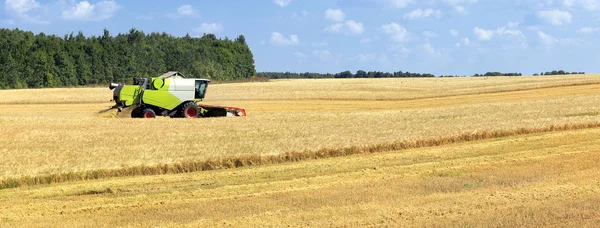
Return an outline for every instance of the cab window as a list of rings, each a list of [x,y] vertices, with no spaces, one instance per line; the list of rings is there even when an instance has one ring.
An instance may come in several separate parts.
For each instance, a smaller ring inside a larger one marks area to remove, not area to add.
[[[196,80],[195,83],[195,99],[202,99],[204,98],[207,86],[207,81],[200,80]]]

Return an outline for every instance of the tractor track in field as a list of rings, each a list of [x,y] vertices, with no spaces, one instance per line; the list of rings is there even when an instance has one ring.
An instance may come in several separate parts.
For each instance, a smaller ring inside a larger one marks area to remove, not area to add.
[[[221,169],[228,169],[241,167],[285,163],[362,154],[368,154],[438,146],[457,143],[532,134],[564,131],[596,128],[600,128],[600,122],[593,122],[573,123],[554,125],[538,128],[521,128],[509,130],[482,131],[462,134],[458,135],[427,139],[390,142],[364,146],[353,146],[338,148],[289,152],[276,155],[261,156],[257,155],[246,155],[214,159],[163,164],[134,166],[116,169],[104,169],[65,173],[47,174],[35,176],[26,176],[0,179],[0,189],[74,181],[91,180],[116,177],[172,174],[196,172]]]

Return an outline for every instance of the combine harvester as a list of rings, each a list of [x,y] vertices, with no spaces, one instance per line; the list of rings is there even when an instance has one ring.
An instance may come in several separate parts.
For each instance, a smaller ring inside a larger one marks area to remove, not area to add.
[[[239,116],[246,116],[245,110],[240,108],[207,105],[197,103],[203,100],[210,80],[204,79],[187,78],[179,72],[173,71],[164,74],[158,77],[150,78],[134,78],[134,85],[127,85],[112,83],[109,85],[109,89],[114,90],[113,95],[113,99],[116,104],[113,108],[117,108],[120,113],[126,108],[133,108],[131,115],[132,118],[154,118],[157,116],[164,116],[184,118]]]

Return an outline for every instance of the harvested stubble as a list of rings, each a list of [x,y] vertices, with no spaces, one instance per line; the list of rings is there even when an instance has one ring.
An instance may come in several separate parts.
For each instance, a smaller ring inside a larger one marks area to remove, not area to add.
[[[250,115],[246,118],[217,118],[194,120],[160,118],[153,120],[99,118],[97,113],[111,103],[97,103],[92,106],[98,108],[86,111],[90,106],[85,104],[0,105],[0,134],[9,136],[0,138],[0,151],[4,156],[0,163],[0,175],[4,187],[119,176],[172,173],[298,160],[396,149],[400,143],[414,143],[421,146],[467,140],[480,134],[482,138],[553,130],[553,125],[559,129],[595,127],[600,118],[592,113],[600,113],[598,89],[600,85],[596,84],[573,86],[571,81],[555,78],[555,82],[546,78],[528,78],[521,91],[482,93],[497,90],[494,86],[514,79],[490,78],[482,84],[483,79],[460,79],[447,85],[465,89],[470,84],[481,86],[482,94],[458,95],[420,100],[348,101],[355,95],[343,89],[350,82],[352,89],[358,82],[374,91],[384,85],[393,86],[409,81],[421,88],[450,79],[390,79],[365,81],[361,80],[317,80],[279,81],[263,83],[213,85],[210,90],[218,94],[224,91],[244,91],[255,85],[258,91],[280,89],[272,101],[252,100],[225,101],[207,97],[206,104],[226,103],[246,108]],[[328,85],[338,83],[331,97],[342,96],[347,100],[327,100],[325,92],[319,100],[294,100],[295,93],[287,97],[285,82],[299,90],[304,85],[307,92],[320,82]],[[35,107],[35,115],[15,115],[14,110],[24,110]],[[575,76],[577,81],[595,81],[597,76]],[[81,89],[80,95],[90,93],[97,93],[97,89]],[[104,95],[110,98],[110,91],[106,90]],[[273,107],[269,102],[283,105]],[[542,83],[545,89],[530,89],[538,88]],[[459,91],[450,87],[447,91]],[[484,84],[496,80],[500,82]]]
[[[245,227],[341,227],[386,226],[443,227],[538,227],[542,226],[595,227],[599,223],[600,187],[598,180],[600,156],[600,129],[586,129],[509,137],[431,147],[272,165],[171,175],[126,177],[1,190],[0,195],[0,226],[42,227],[121,226],[218,227],[222,226]]]
[[[47,175],[18,177],[0,180],[0,189],[42,184],[47,184],[64,182],[68,181],[91,180],[105,178],[144,175],[156,175],[185,173],[220,169],[237,168],[247,166],[284,163],[324,158],[337,157],[358,154],[363,154],[438,146],[454,143],[471,141],[528,134],[549,132],[571,130],[597,128],[600,127],[600,122],[591,122],[587,123],[573,123],[561,125],[553,125],[542,128],[523,128],[511,130],[503,130],[476,132],[454,136],[446,136],[434,139],[393,142],[359,147],[353,146],[341,148],[327,149],[322,149],[314,151],[309,150],[300,152],[285,152],[281,154],[273,155],[245,155],[228,157],[198,161],[193,160],[168,164],[145,165],[115,169],[105,169],[80,172],[59,173]]]

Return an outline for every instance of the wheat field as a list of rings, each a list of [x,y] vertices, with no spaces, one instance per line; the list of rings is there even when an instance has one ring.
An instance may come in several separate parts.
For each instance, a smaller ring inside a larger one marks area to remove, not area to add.
[[[599,101],[600,78],[596,75],[576,76],[570,81],[568,77],[470,78],[410,79],[288,80],[260,83],[220,84],[210,86],[205,103],[243,107],[249,112],[247,118],[215,118],[192,120],[161,118],[150,120],[123,118],[103,118],[98,112],[111,106],[111,91],[105,88],[18,90],[1,91],[7,103],[0,105],[0,135],[1,152],[4,158],[0,162],[0,176],[4,178],[85,172],[103,169],[118,169],[148,165],[168,164],[244,156],[263,156],[355,146],[365,146],[406,141],[423,140],[487,131],[541,128],[556,125],[599,121],[600,108],[596,105]],[[375,92],[383,86],[382,93],[370,92],[373,100],[353,99],[358,94],[353,91],[359,85]],[[239,100],[221,99],[227,93],[236,94]],[[389,94],[391,90],[385,87],[397,88],[398,94]],[[430,98],[412,99],[425,94]],[[301,96],[296,91],[307,90]],[[35,103],[34,97],[44,97]],[[402,89],[406,83],[411,89]],[[314,88],[320,89],[312,94]]]
[[[7,90],[0,91],[0,155],[0,225],[77,226],[95,224],[145,226],[157,224],[167,226],[243,226],[257,224],[272,226],[374,226],[399,224],[410,226],[520,226],[575,224],[589,225],[598,222],[597,203],[597,145],[600,123],[600,74],[534,77],[276,80],[268,82],[223,84],[210,85],[204,104],[244,107],[249,116],[240,118],[172,119],[131,119],[124,113],[106,111],[111,105],[112,92],[106,88],[82,88]],[[344,219],[331,219],[343,215]]]

